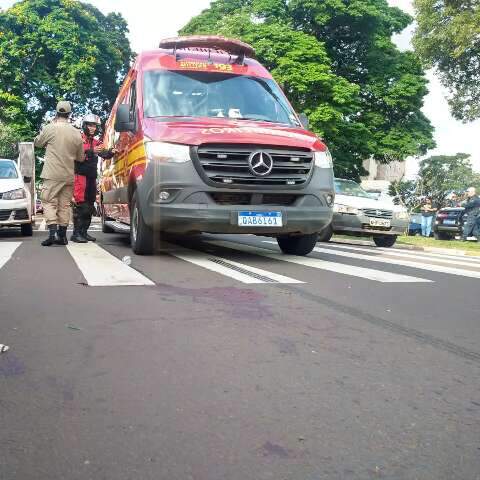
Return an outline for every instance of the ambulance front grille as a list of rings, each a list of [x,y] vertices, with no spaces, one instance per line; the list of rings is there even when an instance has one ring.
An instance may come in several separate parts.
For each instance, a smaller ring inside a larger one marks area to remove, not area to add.
[[[196,154],[199,169],[209,181],[222,186],[234,185],[255,186],[282,186],[286,188],[302,185],[308,181],[314,165],[313,153],[306,149],[296,149],[255,145],[224,145],[206,144],[196,148]],[[267,176],[256,176],[249,167],[249,158],[251,154],[260,150],[271,156],[273,163],[272,171]]]

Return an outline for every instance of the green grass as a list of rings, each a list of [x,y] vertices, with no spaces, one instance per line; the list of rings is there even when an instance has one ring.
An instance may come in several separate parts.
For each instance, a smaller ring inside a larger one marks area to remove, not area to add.
[[[421,247],[429,247],[453,249],[464,250],[471,255],[480,255],[480,242],[466,242],[454,240],[436,240],[433,238],[427,238],[420,236],[401,236],[397,238],[397,243],[405,245],[409,245]]]

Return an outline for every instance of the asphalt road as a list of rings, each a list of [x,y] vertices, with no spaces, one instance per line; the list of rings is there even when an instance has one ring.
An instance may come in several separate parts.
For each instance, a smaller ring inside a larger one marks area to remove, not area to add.
[[[254,480],[387,479],[480,480],[480,260],[337,244],[318,244],[318,250],[305,259],[282,257],[270,239],[250,236],[205,236],[163,240],[155,257],[141,257],[131,254],[125,235],[97,233],[97,245],[42,248],[39,244],[45,231],[26,239],[0,230],[0,342],[10,345],[11,351],[0,355],[0,478],[7,480],[89,480]]]

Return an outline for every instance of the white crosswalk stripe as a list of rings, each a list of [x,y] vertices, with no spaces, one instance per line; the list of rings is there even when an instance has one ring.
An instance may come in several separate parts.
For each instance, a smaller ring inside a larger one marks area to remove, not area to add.
[[[392,259],[394,258],[381,257],[337,250],[315,247],[314,252],[344,257],[345,258],[355,259],[388,264],[410,267],[423,270],[454,275],[473,278],[480,278],[480,271],[476,271],[456,268],[441,265],[418,262],[412,260]]]
[[[37,226],[33,229],[39,232],[44,232],[47,230],[47,226],[42,221],[42,223],[35,225]],[[101,225],[97,224],[94,224],[89,227],[88,232],[100,232],[102,229]],[[73,227],[71,224],[67,229],[68,233],[73,231]]]
[[[43,232],[47,230],[47,227],[45,218],[39,218],[38,217],[34,226],[34,230],[39,232]],[[89,232],[98,232],[102,230],[102,227],[100,221],[97,217],[94,217],[91,224],[89,228]],[[69,232],[73,231],[73,226],[71,223],[68,227],[67,231]]]
[[[283,254],[274,252],[269,249],[265,249],[244,244],[240,244],[227,241],[218,241],[214,240],[207,243],[266,257],[276,260],[284,261],[313,268],[324,270],[346,275],[358,277],[374,281],[385,283],[431,283],[431,280],[388,272],[361,267],[331,262],[311,257],[303,257]]]
[[[2,268],[11,258],[16,250],[21,244],[21,242],[1,242],[0,245],[0,268]]]
[[[205,253],[178,247],[172,245],[169,254],[178,258],[207,269],[247,284],[271,283],[294,284],[305,283],[295,279],[241,263],[221,257]]]
[[[88,286],[136,286],[155,285],[152,281],[129,266],[99,246],[93,243],[79,244],[70,242],[67,247],[68,250],[87,282]]]
[[[475,267],[478,261],[463,258],[461,259],[455,260],[450,257],[441,258],[441,256],[431,256],[427,254],[425,255],[421,253],[400,251],[395,249],[389,249],[383,250],[373,247],[370,248],[366,247],[360,247],[341,244],[324,243],[326,244],[322,244],[322,248],[330,248],[360,252],[365,252],[375,254],[378,256],[385,255],[412,259],[427,260],[440,263],[462,266]],[[478,264],[479,268],[480,264]]]
[[[458,255],[442,253],[422,252],[421,254],[427,257],[432,257],[436,258],[449,259],[464,261],[468,260],[474,263],[480,263],[480,257],[476,256],[466,255]],[[398,250],[396,249],[381,247],[371,247],[375,250],[379,250],[385,252],[393,250]],[[411,253],[419,253],[413,251]]]

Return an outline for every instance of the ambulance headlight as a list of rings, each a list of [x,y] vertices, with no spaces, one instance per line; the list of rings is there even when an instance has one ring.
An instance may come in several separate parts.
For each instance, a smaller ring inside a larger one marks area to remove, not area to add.
[[[332,168],[333,166],[333,162],[332,157],[328,149],[326,151],[320,152],[321,151],[314,152],[314,155],[315,165],[320,168]]]
[[[175,144],[171,143],[150,141],[145,144],[147,158],[151,161],[174,163],[183,163],[191,161],[190,152],[190,147],[186,145]]]

